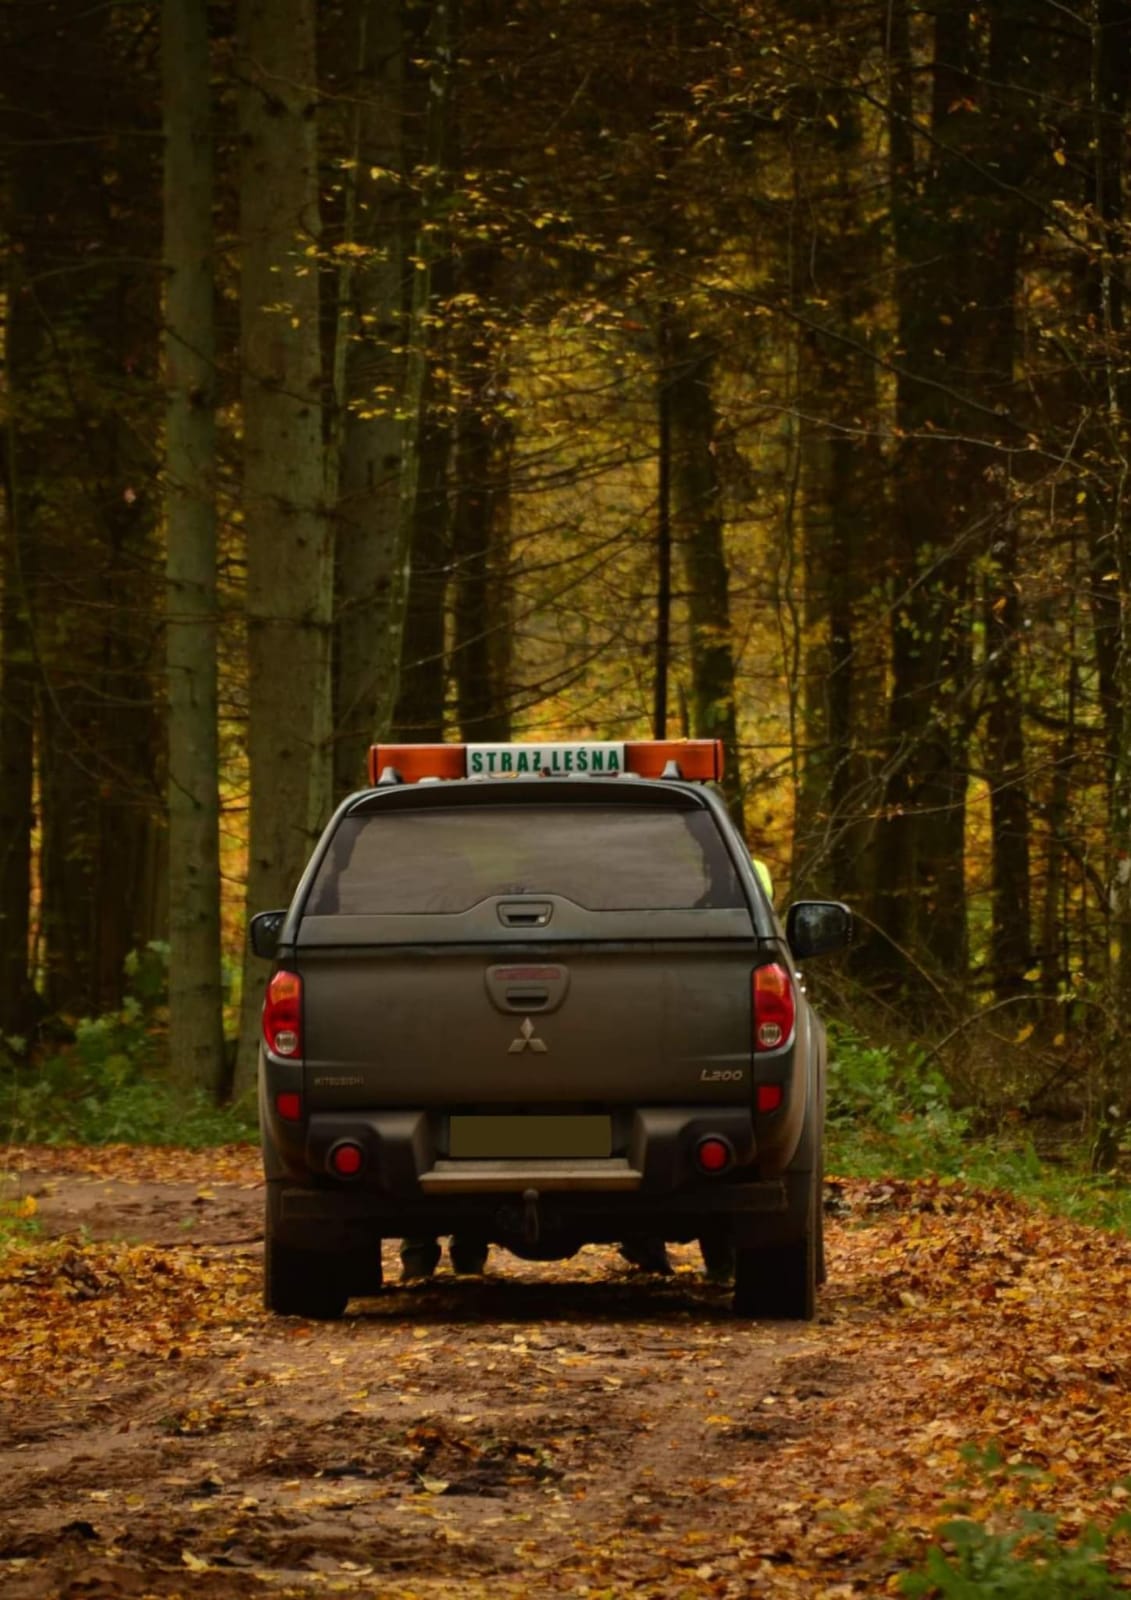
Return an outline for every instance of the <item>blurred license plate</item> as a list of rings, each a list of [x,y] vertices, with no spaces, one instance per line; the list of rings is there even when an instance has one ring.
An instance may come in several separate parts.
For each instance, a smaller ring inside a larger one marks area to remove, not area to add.
[[[608,1158],[611,1153],[611,1118],[605,1115],[532,1116],[528,1115],[458,1116],[450,1118],[450,1155],[452,1159],[517,1158]]]

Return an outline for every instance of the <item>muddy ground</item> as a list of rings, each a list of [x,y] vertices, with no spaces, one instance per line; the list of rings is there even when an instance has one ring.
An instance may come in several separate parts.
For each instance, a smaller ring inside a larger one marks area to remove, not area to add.
[[[1012,1203],[926,1185],[830,1184],[830,1277],[815,1324],[736,1322],[725,1290],[705,1283],[693,1248],[675,1248],[672,1278],[636,1275],[611,1249],[589,1248],[568,1263],[528,1264],[496,1251],[489,1277],[400,1286],[394,1248],[386,1244],[386,1291],[333,1325],[266,1316],[259,1307],[262,1196],[252,1155],[121,1154],[109,1173],[103,1153],[9,1152],[6,1195],[33,1202],[38,1235],[19,1247],[0,1276],[0,1586],[5,1600],[46,1597],[309,1595],[666,1597],[894,1594],[948,1507],[1001,1516],[1017,1498],[1007,1468],[971,1469],[960,1450],[991,1441],[1037,1470],[1025,1492],[1059,1516],[1067,1539],[1087,1516],[1110,1517],[1127,1497],[1117,1480],[1131,1469],[1131,1366],[1127,1336],[1128,1247],[1118,1239],[1038,1218]]]

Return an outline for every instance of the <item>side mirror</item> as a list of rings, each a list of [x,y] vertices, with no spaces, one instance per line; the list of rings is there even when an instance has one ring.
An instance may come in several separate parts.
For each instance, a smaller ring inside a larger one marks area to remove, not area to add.
[[[793,955],[799,960],[844,948],[852,941],[853,919],[850,909],[840,902],[824,901],[799,901],[790,906],[786,920],[786,934]]]
[[[252,949],[256,955],[265,959],[272,959],[276,954],[281,931],[287,915],[287,910],[277,910],[259,913],[252,917],[249,926],[249,936]]]

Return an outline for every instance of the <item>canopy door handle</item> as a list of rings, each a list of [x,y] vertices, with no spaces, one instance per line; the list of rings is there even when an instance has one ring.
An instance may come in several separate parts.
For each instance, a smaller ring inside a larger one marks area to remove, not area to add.
[[[552,915],[552,905],[545,902],[520,902],[499,903],[498,916],[503,925],[511,928],[534,927],[542,927],[548,924]]]

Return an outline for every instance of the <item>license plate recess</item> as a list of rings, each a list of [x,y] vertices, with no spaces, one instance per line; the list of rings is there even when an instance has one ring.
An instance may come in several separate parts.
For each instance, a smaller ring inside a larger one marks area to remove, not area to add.
[[[612,1154],[611,1118],[607,1115],[590,1114],[536,1115],[452,1115],[449,1129],[449,1154],[452,1159],[607,1158]]]

